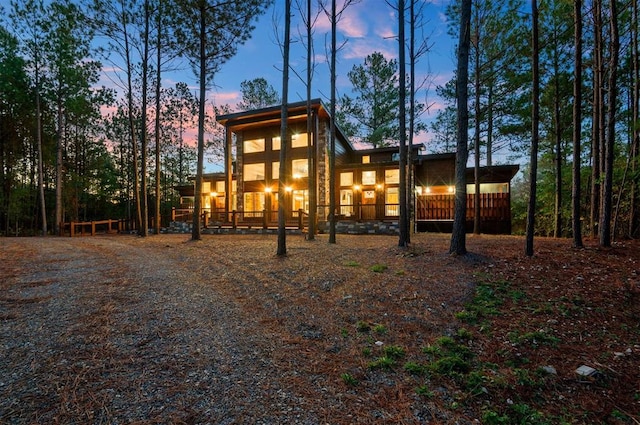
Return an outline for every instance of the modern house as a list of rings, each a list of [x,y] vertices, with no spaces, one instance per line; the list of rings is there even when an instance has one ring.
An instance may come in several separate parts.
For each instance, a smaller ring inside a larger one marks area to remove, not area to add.
[[[267,228],[277,226],[278,194],[280,163],[280,126],[281,108],[279,106],[218,116],[218,120],[226,129],[225,172],[208,174],[203,177],[202,194],[203,216],[206,226],[258,226]],[[335,183],[337,228],[339,232],[361,233],[396,232],[399,215],[399,147],[356,150],[342,132],[336,127],[335,150]],[[310,208],[315,208],[319,232],[328,230],[330,190],[329,158],[331,117],[325,105],[317,98],[311,102],[312,127],[309,138],[307,131],[307,102],[291,103],[288,108],[288,128],[291,138],[287,155],[287,174],[285,208],[288,226],[304,227]],[[415,197],[412,215],[417,231],[450,231],[453,222],[455,154],[421,155],[423,145],[414,145],[412,150]],[[510,195],[510,182],[519,167],[510,165],[480,168],[481,229],[487,233],[511,233]],[[193,216],[194,185],[180,186],[181,206],[175,212],[175,220]],[[474,170],[467,171],[467,222],[472,225],[475,197]],[[315,194],[315,207],[312,203],[311,193]]]

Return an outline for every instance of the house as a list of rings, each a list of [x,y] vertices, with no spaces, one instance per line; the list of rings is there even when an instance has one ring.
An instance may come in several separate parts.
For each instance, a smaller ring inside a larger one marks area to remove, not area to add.
[[[203,217],[208,226],[238,226],[277,227],[278,193],[280,162],[280,127],[281,107],[276,107],[221,115],[216,119],[226,128],[225,172],[203,175],[202,195]],[[336,127],[335,150],[335,172],[336,216],[338,232],[365,233],[396,232],[399,214],[399,147],[356,150],[340,129]],[[329,156],[331,115],[319,98],[311,101],[312,129],[307,135],[307,102],[289,103],[288,114],[288,129],[291,137],[287,158],[290,179],[286,183],[286,220],[288,226],[304,227],[311,207],[315,209],[319,232],[328,230],[330,190]],[[417,231],[450,231],[453,220],[455,154],[421,155],[423,145],[414,145],[412,149],[415,194],[413,216]],[[511,233],[510,197],[510,181],[518,170],[517,166],[483,167],[480,171],[480,188],[482,231],[489,233]],[[192,217],[194,185],[180,186],[181,206],[175,210],[175,220]],[[467,221],[472,224],[475,193],[473,168],[467,172]]]

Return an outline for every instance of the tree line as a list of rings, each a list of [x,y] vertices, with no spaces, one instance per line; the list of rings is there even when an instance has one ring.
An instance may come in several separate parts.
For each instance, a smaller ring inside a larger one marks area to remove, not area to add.
[[[211,146],[222,157],[221,130],[215,127],[215,114],[232,108],[208,106],[206,94],[217,72],[251,34],[256,18],[267,10],[272,1],[82,0],[28,0],[10,3],[0,27],[0,186],[0,233],[15,234],[57,232],[60,222],[116,215],[133,219],[143,235],[150,226],[159,231],[160,219],[176,201],[172,187],[203,171],[204,150]],[[640,144],[638,32],[638,2],[593,0],[589,2],[556,0],[532,5],[521,0],[453,1],[447,11],[450,34],[458,39],[458,66],[451,81],[435,89],[445,104],[429,125],[427,151],[458,151],[460,168],[471,159],[475,168],[516,161],[523,165],[524,177],[513,184],[514,223],[529,223],[527,210],[534,204],[535,225],[519,229],[541,235],[572,236],[578,246],[583,233],[596,237],[606,246],[612,238],[640,236],[638,148]],[[425,71],[428,65],[419,59],[429,51],[429,37],[421,35],[429,25],[420,1],[387,1],[398,17],[398,59],[387,58],[375,51],[347,74],[353,86],[352,94],[340,94],[332,87],[329,103],[342,128],[352,139],[376,146],[399,145],[408,162],[414,136],[427,129],[420,118],[430,109],[425,77],[416,78],[416,68]],[[335,31],[345,10],[357,1],[343,2],[298,0],[286,3],[286,17],[300,20],[308,31],[299,38],[308,48],[307,76],[290,69],[311,88],[313,72],[317,72],[312,38],[315,20],[324,12]],[[236,108],[268,106],[284,100],[289,76],[285,75],[280,93],[261,79],[243,83],[244,100]],[[199,86],[197,99],[185,83],[163,88],[162,75],[187,62]],[[335,55],[344,44],[326,41],[328,70],[335,85]],[[404,196],[401,203],[411,212],[411,174],[403,176]],[[118,89],[97,88],[100,75],[107,75]],[[185,134],[197,128],[197,146],[186,144]],[[467,188],[460,186],[455,193],[461,196]],[[284,48],[291,35],[279,41]],[[400,244],[408,244],[408,232]],[[198,222],[193,235],[199,237]]]

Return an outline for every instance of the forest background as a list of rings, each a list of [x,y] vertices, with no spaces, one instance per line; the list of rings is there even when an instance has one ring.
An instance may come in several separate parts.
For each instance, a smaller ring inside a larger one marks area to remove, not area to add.
[[[259,1],[217,2],[213,1],[123,0],[115,2],[58,0],[49,2],[30,0],[4,4],[0,41],[0,235],[56,234],[62,221],[126,217],[144,223],[155,217],[166,217],[177,201],[176,185],[187,183],[193,175],[198,156],[196,146],[187,138],[202,124],[206,151],[212,159],[221,156],[223,129],[215,124],[216,113],[279,104],[279,90],[259,74],[241,84],[242,100],[235,105],[210,103],[202,92],[213,87],[217,75],[252,35],[257,17],[273,11],[274,38],[260,43],[281,43],[277,9],[281,2]],[[606,218],[614,237],[640,236],[638,149],[640,142],[639,107],[638,4],[633,1],[548,1],[540,3],[538,67],[532,66],[534,21],[530,5],[523,1],[472,1],[469,61],[469,164],[486,165],[517,161],[523,170],[511,189],[515,232],[523,232],[531,188],[533,70],[539,73],[539,149],[535,151],[536,234],[566,236],[572,235],[572,196],[576,173],[583,189],[577,200],[581,228],[586,234],[597,235],[605,208],[611,212]],[[416,123],[409,132],[425,142],[429,154],[455,150],[457,139],[456,75],[440,85],[429,71],[429,53],[433,48],[433,28],[446,29],[453,39],[460,30],[460,4],[448,4],[445,22],[428,20],[423,1],[406,1],[406,8],[413,7],[418,39],[407,61],[421,71],[410,87],[415,97],[408,110],[416,111]],[[337,97],[336,106],[340,126],[358,143],[397,144],[398,59],[387,52],[370,52],[362,65],[356,65],[345,75],[354,88]],[[316,51],[327,44],[322,19],[326,20],[327,2],[311,3]],[[192,71],[202,85],[195,91],[187,80],[168,85],[162,75],[179,69]],[[205,32],[213,36],[208,51],[202,56],[197,49],[199,17],[203,17]],[[390,97],[387,111],[365,108],[367,96]],[[329,73],[322,59],[325,50],[314,52],[313,70],[316,77]],[[291,17],[295,22],[305,24],[306,3],[294,1]],[[384,7],[397,17],[397,2],[374,2],[376,7]],[[291,64],[293,75],[304,75],[307,64]],[[99,87],[107,70],[115,87]],[[292,36],[301,46],[308,42],[302,33]],[[342,12],[357,2],[341,2]],[[390,84],[378,86],[370,83],[377,78]],[[576,99],[581,118],[575,126]],[[575,54],[578,39],[582,42],[579,58]],[[350,42],[344,34],[339,49]],[[338,19],[337,28],[349,23]],[[197,119],[201,109],[207,119]],[[430,108],[435,117],[426,119]]]

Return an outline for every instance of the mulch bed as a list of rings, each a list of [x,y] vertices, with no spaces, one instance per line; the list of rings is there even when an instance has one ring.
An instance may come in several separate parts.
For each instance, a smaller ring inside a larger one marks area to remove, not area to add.
[[[276,235],[208,235],[194,243],[186,235],[106,236],[75,238],[3,238],[0,245],[0,424],[50,423],[190,423],[410,424],[417,423],[640,423],[640,243],[626,240],[604,250],[589,240],[585,249],[572,249],[570,240],[536,238],[534,258],[524,257],[524,238],[512,236],[467,236],[468,256],[448,256],[449,235],[417,234],[408,249],[397,248],[397,237],[338,235],[335,246],[322,234],[312,242],[299,235],[287,237],[287,257],[276,257]],[[580,365],[596,370],[589,377],[575,374]]]

